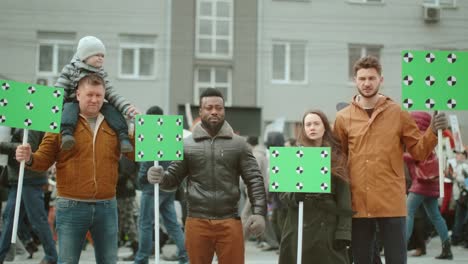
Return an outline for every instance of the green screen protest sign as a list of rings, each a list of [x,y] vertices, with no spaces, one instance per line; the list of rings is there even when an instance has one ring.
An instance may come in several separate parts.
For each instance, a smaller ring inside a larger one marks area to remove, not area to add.
[[[183,160],[183,117],[179,115],[137,115],[135,119],[135,134],[136,150],[135,161],[162,161]]]
[[[51,87],[5,80],[0,80],[0,125],[18,128],[56,133],[60,133],[61,116],[62,112],[63,98],[64,93],[63,88]]]
[[[269,177],[269,192],[292,192],[315,193],[331,193],[330,161],[331,153],[329,147],[272,147],[268,149],[270,154]]]
[[[468,110],[468,52],[452,51],[407,51],[402,51],[402,108],[406,110]]]

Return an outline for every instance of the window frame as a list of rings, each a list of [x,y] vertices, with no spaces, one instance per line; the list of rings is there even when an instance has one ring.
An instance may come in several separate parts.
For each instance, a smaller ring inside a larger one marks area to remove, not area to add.
[[[347,0],[348,3],[354,4],[358,4],[373,5],[381,5],[385,4],[385,0],[375,0],[377,1],[369,0]]]
[[[156,48],[157,46],[155,37],[155,44],[143,43],[137,43],[121,42],[119,43],[118,60],[118,79],[137,80],[155,80],[157,75],[157,57]],[[153,49],[154,58],[153,59],[153,71],[151,75],[140,75],[140,54],[141,54],[140,50],[145,48]],[[133,63],[134,69],[133,74],[122,74],[123,66],[122,68],[123,58],[123,49],[132,49],[134,53]]]
[[[36,50],[37,57],[36,62],[36,75],[42,77],[51,77],[55,78],[59,76],[62,70],[62,68],[59,69],[59,64],[58,66],[59,58],[59,49],[60,45],[66,45],[71,46],[74,51],[75,49],[75,42],[70,40],[56,39],[38,39]],[[40,50],[43,45],[52,45],[52,71],[40,71]],[[71,61],[74,55],[69,59]]]
[[[307,41],[305,40],[273,40],[271,47],[271,52],[272,56],[271,57],[271,83],[276,84],[285,84],[302,85],[308,83],[308,62]],[[291,46],[294,44],[304,44],[304,80],[298,81],[291,80],[291,71],[290,73],[291,65]],[[273,68],[274,64],[274,45],[286,45],[285,54],[285,60],[284,65],[285,63],[284,73],[285,79],[274,79],[274,72]]]
[[[457,1],[458,0],[423,0],[423,5],[434,6],[438,6],[441,8],[449,9],[453,9],[458,8]],[[448,3],[449,2],[451,3]]]
[[[230,67],[216,66],[200,66],[195,68],[194,73],[194,104],[199,105],[200,88],[210,87],[208,88],[225,87],[222,85],[218,85],[224,83],[217,83],[215,79],[216,77],[216,68],[223,68],[227,70],[227,80],[228,78],[226,89],[227,87],[227,98],[224,98],[225,106],[232,106],[232,70]],[[201,69],[210,69],[210,83],[202,82],[197,81],[199,76],[198,71]]]
[[[382,56],[382,51],[384,46],[381,44],[372,44],[352,43],[348,43],[348,79],[350,82],[354,82],[353,68],[354,62],[350,62],[351,56],[350,50],[352,46],[359,47],[360,49],[360,56],[359,58],[369,55],[368,49],[371,48],[378,48],[379,50],[379,55],[377,58],[380,60]]]
[[[233,39],[234,31],[233,33],[234,25],[234,0],[198,0],[196,6],[195,29],[195,55],[197,58],[212,59],[231,59],[233,56]],[[228,18],[215,16],[216,6],[217,2],[224,2],[230,4],[229,14]],[[216,34],[216,26],[218,21],[225,21],[229,22],[229,35],[226,37],[223,36],[221,37]],[[211,24],[212,34],[210,35],[204,35],[200,34],[200,21],[203,19],[211,21],[212,25]],[[216,52],[216,40],[228,40],[228,52],[226,55],[218,54]],[[212,49],[211,53],[200,52],[200,39],[207,39],[208,37],[211,41]],[[212,5],[212,12],[211,16],[201,16],[201,4],[204,2],[210,2]]]

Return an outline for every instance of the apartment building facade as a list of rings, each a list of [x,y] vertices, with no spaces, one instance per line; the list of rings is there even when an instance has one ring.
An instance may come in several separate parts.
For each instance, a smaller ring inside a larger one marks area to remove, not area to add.
[[[287,125],[286,132],[290,135],[294,134],[295,123],[299,121],[306,109],[322,109],[333,122],[336,111],[336,104],[340,102],[349,102],[356,91],[353,81],[352,65],[359,57],[369,54],[379,57],[383,65],[384,83],[380,91],[400,103],[401,97],[401,51],[406,49],[421,50],[429,49],[468,50],[468,1],[444,0],[419,0],[415,1],[397,0],[341,0],[325,1],[303,0],[260,0],[259,4],[258,81],[258,105],[262,107],[264,123],[268,123],[280,117],[285,117]],[[468,142],[468,116],[459,111],[458,116],[464,138],[464,142]]]

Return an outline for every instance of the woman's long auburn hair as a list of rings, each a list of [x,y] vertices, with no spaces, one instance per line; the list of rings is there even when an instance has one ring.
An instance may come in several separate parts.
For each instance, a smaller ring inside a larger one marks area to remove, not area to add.
[[[347,167],[347,159],[346,154],[342,151],[342,146],[338,138],[333,133],[327,117],[322,111],[318,110],[311,110],[306,112],[303,116],[302,121],[301,130],[298,137],[298,141],[299,145],[308,146],[312,146],[312,143],[306,134],[304,124],[306,116],[310,114],[314,114],[318,116],[321,120],[323,124],[325,129],[324,134],[322,138],[322,146],[331,148],[331,175],[337,177],[349,183],[349,179]]]

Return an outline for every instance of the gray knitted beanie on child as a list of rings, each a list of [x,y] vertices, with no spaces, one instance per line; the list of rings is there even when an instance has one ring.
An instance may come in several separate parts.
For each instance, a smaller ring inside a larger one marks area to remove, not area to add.
[[[101,40],[93,36],[88,36],[81,38],[78,44],[77,49],[76,55],[81,61],[85,61],[88,57],[98,54],[104,54],[105,56],[105,47]]]

